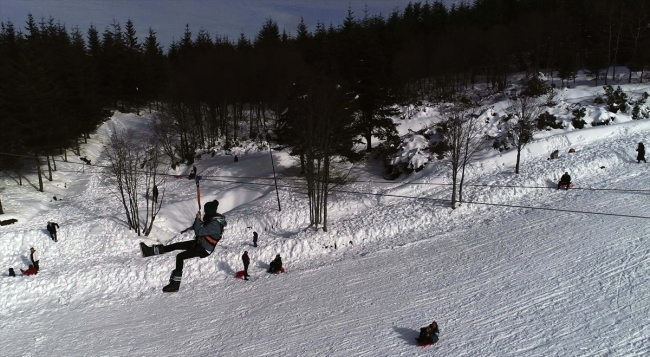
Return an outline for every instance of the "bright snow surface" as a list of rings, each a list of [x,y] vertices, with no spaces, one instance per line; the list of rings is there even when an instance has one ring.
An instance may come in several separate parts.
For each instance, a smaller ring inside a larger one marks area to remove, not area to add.
[[[142,259],[137,243],[172,242],[192,238],[192,234],[177,235],[192,222],[197,209],[195,183],[184,178],[167,180],[163,208],[150,238],[139,237],[126,229],[120,204],[102,176],[100,167],[58,162],[53,182],[45,181],[45,193],[38,192],[36,175],[28,175],[19,187],[15,176],[2,175],[0,193],[5,213],[0,219],[18,218],[18,224],[0,227],[0,264],[5,274],[0,278],[0,356],[20,356],[648,356],[650,350],[650,165],[636,162],[636,143],[650,143],[650,120],[631,120],[618,116],[614,125],[540,133],[522,154],[521,174],[514,175],[515,152],[489,151],[469,169],[464,195],[466,203],[452,211],[447,203],[423,198],[450,199],[449,183],[448,170],[433,160],[421,171],[389,183],[357,182],[339,189],[388,196],[338,192],[331,196],[328,233],[308,228],[307,200],[301,190],[279,187],[280,211],[273,185],[248,185],[241,182],[269,183],[273,181],[239,177],[272,177],[269,152],[241,149],[238,164],[229,155],[206,156],[195,164],[204,179],[201,183],[202,203],[217,198],[228,221],[226,235],[210,258],[187,260],[179,294],[163,294],[177,252]],[[119,127],[146,127],[146,118],[118,113],[98,130],[81,150],[96,165],[105,164],[101,151],[109,133]],[[436,319],[441,328],[439,343],[422,349],[413,341],[421,328]],[[296,164],[293,158],[273,152],[281,186],[296,186],[287,168]],[[352,169],[358,181],[382,181],[378,161]],[[40,253],[41,270],[37,276],[22,277],[18,268],[26,268],[31,245]],[[235,272],[242,269],[241,255],[247,249],[251,257],[251,282],[234,279]],[[281,254],[288,273],[273,276],[264,272],[277,252]],[[554,189],[562,172],[569,171],[577,187],[568,191]],[[60,223],[59,243],[52,242],[44,228],[48,220]],[[574,102],[587,98],[602,87],[581,87],[575,90]],[[415,128],[432,119],[424,116],[404,123]],[[259,231],[259,248],[252,247],[252,231]],[[555,148],[561,152],[558,160],[545,160]],[[15,279],[5,276],[9,266],[19,272]],[[569,211],[601,212],[617,215],[596,215]],[[182,167],[176,174],[187,174],[192,167]],[[81,163],[70,151],[69,162]],[[511,205],[517,208],[476,203]]]

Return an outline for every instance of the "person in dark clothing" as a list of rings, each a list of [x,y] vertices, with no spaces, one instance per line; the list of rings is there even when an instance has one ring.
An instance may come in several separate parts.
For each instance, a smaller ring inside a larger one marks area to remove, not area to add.
[[[638,152],[637,156],[637,160],[639,164],[642,160],[644,163],[648,163],[647,162],[645,158],[645,150],[644,146],[642,142],[639,142],[638,146],[636,150]]]
[[[248,273],[248,267],[250,263],[250,259],[247,251],[245,251],[242,256],[242,259],[244,267],[244,280],[248,280],[249,275],[250,276]]]
[[[438,337],[439,331],[438,326],[436,321],[434,321],[429,325],[420,329],[420,335],[416,340],[418,344],[423,345],[432,344],[438,341]]]
[[[9,276],[11,277],[15,277],[15,275],[16,277],[15,272],[13,268],[9,268]]]
[[[139,243],[143,257],[162,254],[176,250],[184,250],[176,256],[176,269],[172,271],[169,284],[163,288],[163,292],[178,292],[181,280],[184,260],[197,257],[204,258],[210,255],[214,250],[217,244],[222,237],[223,229],[227,224],[224,216],[217,213],[219,202],[216,200],[205,204],[203,220],[201,220],[201,211],[197,212],[193,228],[196,236],[194,240],[180,242],[167,245],[156,245],[149,247],[143,243]]]
[[[561,178],[558,184],[558,189],[563,188],[567,189],[570,187],[571,183],[571,176],[567,173],[569,172],[565,172],[561,177]]]
[[[270,264],[270,266],[268,272],[271,273],[277,273],[281,272],[282,268],[282,261],[280,255],[281,254],[277,254],[275,258]]]
[[[50,234],[51,238],[56,242],[58,242],[57,235],[57,228],[60,228],[58,224],[54,222],[48,222],[47,225],[47,229]]]
[[[158,203],[158,190],[157,185],[154,184],[152,194],[153,192],[153,199],[154,203]]]
[[[38,271],[36,269],[33,265],[29,265],[29,268],[26,270],[21,269],[22,274],[25,275],[33,275],[37,274]]]
[[[195,166],[193,166],[193,168],[191,172],[188,177],[190,179],[195,179],[196,177],[197,170]]]
[[[258,234],[255,230],[253,233],[253,246],[256,247],[257,247],[258,235]]]
[[[38,255],[33,247],[31,247],[30,250],[30,259],[32,263],[34,268],[38,271],[40,270],[39,265],[39,259]]]

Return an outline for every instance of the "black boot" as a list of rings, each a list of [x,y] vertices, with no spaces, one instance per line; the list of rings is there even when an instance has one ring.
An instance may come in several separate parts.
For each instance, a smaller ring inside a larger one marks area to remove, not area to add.
[[[165,253],[164,249],[164,245],[155,245],[151,247],[148,246],[141,242],[140,245],[141,252],[143,257],[147,257],[149,256],[163,254]]]
[[[179,290],[180,285],[182,277],[182,271],[173,270],[170,277],[170,282],[167,286],[163,287],[162,291],[168,293],[171,292],[178,292]]]

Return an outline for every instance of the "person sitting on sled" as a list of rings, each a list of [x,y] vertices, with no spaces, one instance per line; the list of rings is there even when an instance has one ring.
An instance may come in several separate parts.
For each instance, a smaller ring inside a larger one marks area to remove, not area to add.
[[[38,273],[38,272],[34,266],[35,265],[30,264],[28,269],[26,270],[20,269],[23,275],[34,275]]]
[[[423,345],[432,344],[438,341],[438,337],[439,331],[438,326],[436,321],[433,321],[430,325],[421,328],[419,337],[415,340],[419,343],[417,344]]]
[[[275,258],[270,264],[270,266],[268,272],[271,273],[277,273],[281,272],[282,268],[282,261],[280,255],[281,254],[277,254]]]
[[[163,292],[178,292],[182,276],[183,266],[184,260],[197,257],[204,258],[210,255],[214,250],[216,245],[222,237],[223,229],[227,224],[224,216],[217,213],[219,202],[215,200],[205,204],[203,220],[201,220],[201,211],[197,212],[193,227],[196,237],[192,240],[174,243],[167,245],[155,245],[151,247],[146,246],[144,243],[140,243],[141,252],[144,257],[161,254],[176,250],[184,250],[176,256],[176,269],[172,271],[169,284],[163,288]]]
[[[558,189],[563,188],[567,189],[570,187],[571,183],[571,176],[567,173],[569,172],[565,172],[561,177],[561,178],[558,184]]]

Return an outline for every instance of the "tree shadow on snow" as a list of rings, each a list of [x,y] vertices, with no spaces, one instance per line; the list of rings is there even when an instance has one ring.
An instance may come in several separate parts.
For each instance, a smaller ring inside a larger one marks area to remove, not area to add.
[[[419,337],[419,331],[408,328],[394,327],[393,326],[393,330],[399,334],[402,339],[406,341],[409,345],[417,345],[415,338]]]
[[[234,271],[230,265],[231,264],[226,263],[226,262],[221,261],[217,263],[217,268],[219,271],[223,271],[227,273],[229,275],[233,275],[236,273],[235,269]]]
[[[551,188],[557,188],[558,183],[559,182],[548,179],[547,182],[547,186]]]
[[[24,269],[26,269],[32,264],[31,260],[29,256],[26,256],[22,255],[21,258],[23,263],[25,267]],[[17,268],[16,271],[19,271]]]

